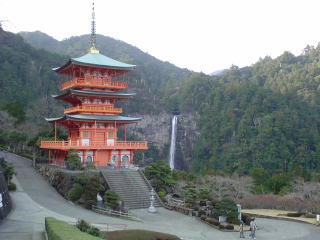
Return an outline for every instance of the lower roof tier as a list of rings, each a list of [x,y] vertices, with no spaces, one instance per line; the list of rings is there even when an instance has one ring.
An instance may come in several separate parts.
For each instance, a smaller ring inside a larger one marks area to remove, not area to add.
[[[109,99],[113,99],[117,101],[127,99],[132,97],[136,95],[135,93],[125,93],[115,92],[97,91],[81,90],[71,89],[59,95],[52,95],[53,98],[68,102],[73,104],[77,104],[81,103],[80,97],[81,98],[85,97],[87,98],[91,97],[94,98]]]
[[[47,118],[45,119],[49,122],[55,122],[59,123],[63,125],[69,125],[70,121],[73,122],[90,122],[117,123],[117,125],[122,125],[126,124],[135,123],[141,120],[141,118],[137,118],[121,116],[117,115],[97,115],[81,114],[77,114],[73,115],[65,114],[64,116],[57,118]]]

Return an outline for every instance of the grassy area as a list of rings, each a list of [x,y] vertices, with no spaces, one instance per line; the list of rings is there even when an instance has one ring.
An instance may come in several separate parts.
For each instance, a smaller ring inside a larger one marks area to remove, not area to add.
[[[48,240],[97,240],[101,240],[101,238],[95,237],[84,232],[81,232],[78,228],[63,221],[61,221],[51,217],[46,217],[45,220],[45,226],[48,237]]]
[[[243,209],[242,212],[245,213],[259,215],[264,216],[277,218],[282,219],[288,219],[300,221],[317,225],[317,222],[315,218],[296,217],[292,217],[284,216],[282,215],[286,215],[288,213],[294,213],[295,211],[278,210],[272,209]]]
[[[150,231],[142,230],[125,230],[123,231],[115,231],[106,233],[106,238],[109,240],[182,240],[176,236],[168,234]]]

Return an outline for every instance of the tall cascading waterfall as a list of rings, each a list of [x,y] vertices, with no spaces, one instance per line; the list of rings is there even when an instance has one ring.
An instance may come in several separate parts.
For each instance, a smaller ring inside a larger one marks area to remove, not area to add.
[[[175,160],[176,142],[177,124],[178,115],[174,115],[172,119],[172,125],[171,140],[170,151],[169,160],[169,164],[171,169],[175,169]]]

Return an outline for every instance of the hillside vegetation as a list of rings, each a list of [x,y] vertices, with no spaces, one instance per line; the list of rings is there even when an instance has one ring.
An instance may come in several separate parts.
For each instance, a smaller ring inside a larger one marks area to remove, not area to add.
[[[101,53],[121,61],[138,65],[137,69],[128,75],[130,88],[128,91],[138,93],[135,98],[123,103],[126,114],[157,114],[179,110],[182,114],[189,113],[199,116],[198,125],[200,134],[196,141],[190,164],[192,171],[204,173],[210,171],[236,172],[240,174],[249,174],[250,169],[263,168],[270,174],[291,173],[308,178],[311,172],[320,172],[320,148],[319,119],[320,47],[307,47],[299,57],[287,52],[275,59],[265,57],[252,66],[241,68],[234,66],[217,76],[209,76],[178,68],[169,63],[161,61],[124,42],[107,37],[98,35],[97,46]],[[67,59],[57,53],[75,57],[85,54],[89,42],[88,35],[66,39],[60,42],[40,32],[28,33],[21,33],[26,42],[19,36],[1,30],[0,35],[0,87],[5,90],[0,92],[0,105],[7,118],[17,119],[17,125],[24,121],[28,123],[37,118],[53,115],[57,116],[58,103],[54,103],[48,96],[57,91],[57,77],[49,68],[60,65]],[[26,118],[17,114],[23,111],[13,111],[18,104],[26,113]],[[16,101],[16,105],[9,105]],[[9,125],[7,129],[14,128]],[[25,42],[31,43],[32,47]]]
[[[208,169],[225,170],[231,172],[237,172],[241,174],[248,174],[250,168],[257,168],[262,167],[271,173],[280,172],[294,171],[301,175],[307,172],[320,170],[320,137],[319,132],[320,122],[319,118],[320,48],[307,47],[302,55],[296,57],[290,53],[286,52],[276,59],[266,57],[250,67],[240,68],[233,66],[221,75],[214,77],[191,75],[182,87],[177,98],[180,108],[184,111],[197,111],[200,115],[199,125],[201,133],[197,141],[193,156],[192,163],[193,170],[199,172]]]

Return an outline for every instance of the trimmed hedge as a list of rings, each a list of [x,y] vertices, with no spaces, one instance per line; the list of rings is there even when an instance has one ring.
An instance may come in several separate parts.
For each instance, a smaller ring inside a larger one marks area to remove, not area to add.
[[[234,225],[228,224],[224,227],[228,230],[234,230]]]
[[[207,217],[206,219],[205,217],[205,221],[213,225],[218,226],[220,224],[218,220],[214,218]]]
[[[297,213],[287,213],[287,216],[290,217],[299,217],[304,213],[295,212]]]
[[[78,228],[63,221],[61,221],[51,217],[46,217],[45,220],[45,226],[48,237],[48,240],[101,240],[101,238],[95,237],[88,234],[80,231]]]
[[[124,230],[122,231],[115,231],[107,232],[106,235],[108,240],[181,240],[179,237],[169,234],[144,230]]]

